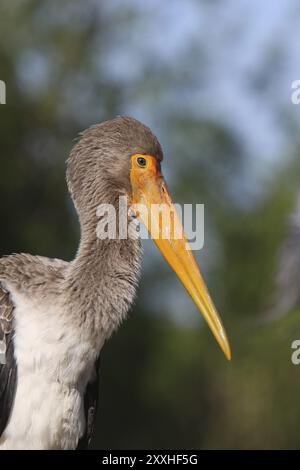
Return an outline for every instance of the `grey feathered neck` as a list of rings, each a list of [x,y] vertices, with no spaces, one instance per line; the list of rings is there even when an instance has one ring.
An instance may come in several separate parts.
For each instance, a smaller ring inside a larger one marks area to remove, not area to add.
[[[80,140],[72,151],[68,163],[67,178],[69,189],[79,216],[81,228],[81,241],[75,260],[71,263],[67,279],[69,296],[67,300],[81,311],[88,312],[88,317],[94,328],[106,328],[108,336],[116,328],[125,317],[134,297],[139,275],[142,251],[140,241],[131,239],[121,240],[98,240],[97,235],[97,208],[100,204],[109,203],[114,205],[117,213],[119,197],[126,194],[130,203],[131,194],[130,175],[131,155],[136,153],[153,154],[160,160],[164,157],[159,143],[148,127],[130,118],[119,118],[93,127],[83,133]]]

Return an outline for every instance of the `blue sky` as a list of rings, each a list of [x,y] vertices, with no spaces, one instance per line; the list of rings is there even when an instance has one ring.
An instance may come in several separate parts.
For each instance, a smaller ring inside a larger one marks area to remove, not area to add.
[[[116,80],[122,79],[129,86],[141,77],[149,61],[170,69],[178,69],[178,65],[189,57],[192,49],[199,47],[199,62],[189,74],[194,74],[192,87],[183,90],[180,98],[191,112],[218,120],[232,127],[241,138],[253,162],[253,170],[263,171],[262,164],[267,169],[269,164],[282,158],[283,149],[287,149],[291,139],[285,115],[299,124],[300,107],[291,104],[291,82],[300,77],[300,63],[298,46],[300,42],[300,5],[298,0],[244,0],[196,1],[192,0],[165,2],[154,0],[147,2],[114,0],[106,5],[107,15],[116,15],[127,4],[140,13],[139,21],[130,33],[125,29],[116,33],[107,52],[107,75]],[[142,118],[152,113],[151,104],[135,95],[134,88],[129,93],[128,109]],[[177,109],[172,84],[164,90],[159,106],[159,110],[167,107]],[[203,54],[203,71],[201,67],[201,54]],[[153,75],[153,88],[155,85],[155,69]]]

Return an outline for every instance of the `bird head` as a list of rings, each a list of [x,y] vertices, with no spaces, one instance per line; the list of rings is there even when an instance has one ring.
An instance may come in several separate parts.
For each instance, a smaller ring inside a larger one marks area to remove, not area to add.
[[[149,128],[133,118],[125,117],[119,117],[92,127],[82,133],[79,141],[72,151],[68,163],[67,178],[70,191],[80,216],[87,213],[87,207],[96,208],[99,203],[116,203],[117,197],[126,193],[132,210],[136,213],[137,217],[146,227],[164,258],[175,272],[207,322],[213,334],[227,358],[231,359],[231,352],[226,333],[191,250],[162,173],[163,152],[160,144]]]

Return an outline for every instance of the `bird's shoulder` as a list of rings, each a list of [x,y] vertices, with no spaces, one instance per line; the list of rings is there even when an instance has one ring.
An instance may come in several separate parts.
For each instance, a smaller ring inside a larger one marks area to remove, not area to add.
[[[66,261],[39,256],[35,256],[21,253],[7,256],[0,258],[0,282],[8,291],[10,287],[20,292],[25,292],[29,293],[30,290],[37,292],[47,286],[48,291],[50,292],[51,288],[56,289],[57,284],[65,278],[66,271],[69,265]]]

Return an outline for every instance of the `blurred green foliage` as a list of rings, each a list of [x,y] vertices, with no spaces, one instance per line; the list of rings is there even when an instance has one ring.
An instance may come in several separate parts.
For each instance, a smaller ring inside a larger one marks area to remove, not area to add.
[[[247,179],[247,161],[243,147],[232,129],[217,122],[172,111],[164,123],[156,117],[154,104],[149,118],[172,157],[165,162],[176,198],[182,202],[206,202],[207,228],[206,246],[199,258],[206,269],[208,283],[220,309],[232,342],[233,362],[226,362],[210,334],[197,317],[193,325],[175,322],[168,301],[170,292],[179,297],[185,295],[171,272],[161,265],[161,275],[157,276],[159,259],[152,265],[146,263],[139,299],[127,322],[105,347],[102,354],[100,405],[95,448],[238,448],[297,448],[300,444],[298,425],[300,418],[300,369],[291,364],[291,342],[300,337],[300,310],[272,323],[263,320],[272,294],[277,252],[286,230],[286,218],[292,207],[300,178],[299,153],[292,155],[280,169],[272,168],[270,175],[259,183],[263,187],[262,196],[251,205],[240,204]],[[130,111],[130,85],[110,79],[105,72],[105,63],[114,31],[141,27],[142,19],[133,7],[122,6],[109,21],[95,2],[25,0],[21,2],[2,2],[0,6],[0,78],[7,83],[7,105],[0,107],[1,159],[0,184],[0,255],[21,251],[70,259],[75,253],[79,235],[75,213],[67,193],[64,177],[66,157],[78,132],[92,123]],[[195,68],[200,57],[191,53],[187,66],[179,62],[171,71],[152,63],[150,53],[142,80],[134,84],[138,97],[155,104],[163,94],[166,86],[176,91],[182,82],[191,80],[190,73],[180,74],[192,63]],[[195,313],[192,303],[184,297],[188,309]],[[153,72],[155,86],[148,84]]]

